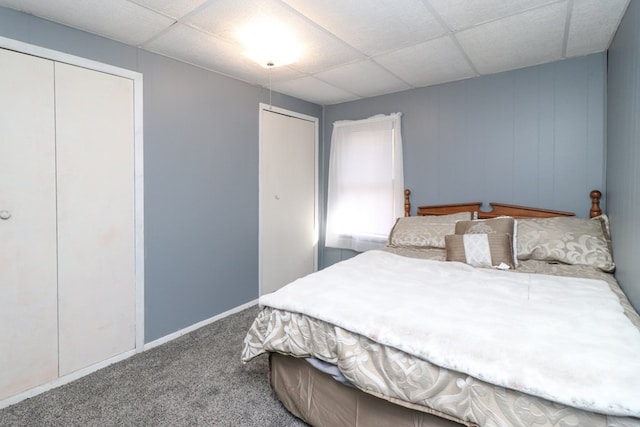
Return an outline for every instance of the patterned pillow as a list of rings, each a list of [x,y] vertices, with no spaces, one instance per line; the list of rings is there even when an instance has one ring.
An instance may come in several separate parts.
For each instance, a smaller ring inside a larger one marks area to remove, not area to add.
[[[489,267],[504,269],[514,269],[515,267],[513,252],[513,240],[511,234],[495,233],[477,233],[449,235],[445,236],[446,248],[446,261],[453,261],[463,262],[475,267]]]
[[[517,266],[517,248],[516,244],[517,240],[516,236],[517,228],[515,219],[511,217],[498,217],[492,219],[468,221],[461,221],[456,224],[455,230],[455,234],[490,234],[497,233],[508,234],[512,239],[512,253],[513,254],[512,265]]]
[[[610,247],[608,228],[608,218],[604,215],[591,219],[568,217],[558,217],[542,219],[531,219],[519,220],[517,226],[518,231],[517,250],[519,259],[532,259],[550,261],[556,261],[568,264],[590,265],[611,273],[615,268]]]
[[[454,214],[435,216],[426,216],[404,217],[398,218],[390,233],[388,242],[389,246],[394,247],[431,248],[439,248],[444,249],[445,245],[444,236],[454,234],[457,221],[470,220],[472,216],[472,212],[464,212]]]

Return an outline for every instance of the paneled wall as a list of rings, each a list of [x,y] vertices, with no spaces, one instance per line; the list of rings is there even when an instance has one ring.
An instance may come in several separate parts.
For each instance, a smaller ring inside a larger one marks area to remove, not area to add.
[[[611,221],[614,256],[617,265],[616,276],[636,309],[640,311],[640,265],[637,260],[640,253],[640,1],[631,1],[610,48],[609,53],[607,112],[607,198],[608,213]]]
[[[323,153],[325,178],[329,155],[332,124],[336,120],[356,119],[399,111],[403,113],[403,130],[405,186],[411,189],[414,205],[480,201],[487,203],[492,201],[542,207],[576,212],[580,216],[588,216],[590,189],[604,189],[605,99],[606,54],[596,54],[589,56],[477,78],[325,107]],[[328,248],[321,252],[320,266],[327,266],[354,253]]]
[[[145,342],[149,342],[258,298],[258,114],[260,102],[269,102],[268,91],[218,74],[18,12],[0,7],[0,36],[10,38],[125,68],[142,72],[144,81],[145,262]],[[273,93],[273,105],[321,118],[323,107]]]

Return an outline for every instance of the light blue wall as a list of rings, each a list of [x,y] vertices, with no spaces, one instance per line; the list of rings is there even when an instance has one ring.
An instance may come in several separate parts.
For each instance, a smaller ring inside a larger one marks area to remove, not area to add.
[[[269,100],[268,91],[223,76],[102,38],[0,7],[0,36],[6,37],[141,72],[144,77],[145,259],[145,341],[148,342],[258,298],[258,104]],[[273,105],[316,117],[322,117],[322,107],[274,93]]]
[[[589,56],[488,76],[325,107],[323,153],[325,178],[328,161],[332,123],[337,120],[365,118],[380,113],[403,112],[405,187],[411,188],[413,205],[476,201],[509,203],[576,212],[580,216],[588,216],[590,205],[589,192],[593,189],[604,189],[604,159],[606,54],[596,54]],[[321,252],[320,265],[325,266],[351,256],[352,252],[327,248]]]
[[[614,257],[617,265],[616,276],[635,308],[640,311],[640,107],[640,1],[631,1],[625,15],[609,50],[608,62],[607,135],[607,186],[608,212],[611,222]]]

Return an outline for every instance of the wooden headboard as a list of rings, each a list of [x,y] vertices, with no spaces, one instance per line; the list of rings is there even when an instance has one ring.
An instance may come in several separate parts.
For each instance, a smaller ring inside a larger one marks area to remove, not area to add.
[[[499,216],[510,216],[516,218],[542,218],[562,216],[575,216],[575,213],[514,205],[493,202],[488,205],[492,206],[490,211],[481,211],[482,202],[471,202],[469,203],[463,203],[427,206],[419,206],[417,209],[417,216],[432,215],[442,215],[461,212],[478,212],[478,219],[484,219],[493,218]],[[602,213],[600,206],[601,191],[596,190],[590,191],[591,202],[590,217],[595,217]],[[412,191],[405,189],[405,216],[410,216],[411,207],[410,196]]]

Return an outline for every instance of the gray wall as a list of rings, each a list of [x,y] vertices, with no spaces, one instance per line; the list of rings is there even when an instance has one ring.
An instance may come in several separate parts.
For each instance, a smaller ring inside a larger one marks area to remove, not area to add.
[[[6,37],[141,72],[144,78],[145,248],[145,341],[148,342],[258,298],[258,104],[269,100],[267,91],[220,75],[102,38],[0,7],[0,36]],[[322,117],[322,107],[274,93],[273,105],[317,117]]]
[[[589,192],[593,189],[604,189],[604,172],[606,61],[605,53],[488,76],[325,107],[323,152],[325,177],[329,154],[332,123],[337,120],[365,118],[377,114],[403,112],[403,135],[405,187],[411,188],[413,205],[477,201],[510,203],[576,212],[580,216],[588,216],[590,205]],[[320,254],[320,265],[325,266],[353,255],[351,251],[327,248]]]
[[[640,251],[640,20],[640,1],[631,1],[610,48],[608,58],[609,68],[608,72],[607,125],[607,188],[608,212],[611,222],[614,257],[617,265],[616,276],[635,308],[640,311],[640,265],[638,258]]]

